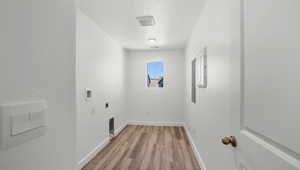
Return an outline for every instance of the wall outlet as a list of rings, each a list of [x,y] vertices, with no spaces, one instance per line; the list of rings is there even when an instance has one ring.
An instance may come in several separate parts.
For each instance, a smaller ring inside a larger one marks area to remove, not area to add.
[[[247,170],[246,166],[241,163],[239,165],[239,170]]]
[[[191,133],[194,135],[196,135],[196,131],[193,127],[191,130]]]
[[[96,114],[96,111],[94,107],[91,109],[91,113],[92,115]]]

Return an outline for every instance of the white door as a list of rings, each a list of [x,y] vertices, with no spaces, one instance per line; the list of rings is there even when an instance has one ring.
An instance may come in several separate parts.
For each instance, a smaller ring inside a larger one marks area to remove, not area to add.
[[[233,85],[232,111],[233,135],[237,137],[238,147],[232,150],[236,153],[236,163],[240,170],[300,170],[300,0],[241,0],[241,36],[240,43],[241,55],[239,66],[233,66],[233,72],[242,72],[233,74],[236,85]]]

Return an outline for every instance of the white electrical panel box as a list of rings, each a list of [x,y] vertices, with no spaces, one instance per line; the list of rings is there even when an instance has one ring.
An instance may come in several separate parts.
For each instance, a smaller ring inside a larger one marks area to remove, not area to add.
[[[5,149],[16,146],[43,135],[45,134],[46,126],[46,114],[47,106],[46,101],[43,100],[39,101],[34,101],[18,103],[13,103],[0,105],[0,148]]]

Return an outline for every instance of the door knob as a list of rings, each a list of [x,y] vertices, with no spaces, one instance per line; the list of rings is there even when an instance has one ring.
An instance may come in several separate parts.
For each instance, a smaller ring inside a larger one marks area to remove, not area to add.
[[[225,145],[229,145],[230,143],[233,147],[237,147],[237,141],[235,137],[233,136],[229,136],[231,137],[225,137],[222,139],[222,143]]]

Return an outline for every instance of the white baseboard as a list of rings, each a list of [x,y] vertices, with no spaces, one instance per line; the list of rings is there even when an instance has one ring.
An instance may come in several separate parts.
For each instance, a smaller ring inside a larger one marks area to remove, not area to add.
[[[107,137],[98,145],[90,152],[82,159],[78,162],[78,166],[80,168],[78,168],[79,170],[83,168],[86,164],[94,158],[97,154],[99,152],[105,147],[109,144],[110,140],[110,139],[111,138]]]
[[[89,162],[104,148],[108,145],[110,141],[110,137],[109,136],[107,137],[98,145],[82,159],[78,162],[78,167],[79,167],[78,169],[80,170],[81,169]],[[122,125],[115,131],[115,136],[117,136],[127,125],[127,123],[126,123]]]
[[[137,125],[152,126],[181,126],[179,127],[184,126],[184,122],[160,122],[144,121],[130,121],[129,120],[128,125]]]
[[[116,136],[129,124],[125,123],[122,125],[117,129],[116,128],[115,135]]]
[[[207,170],[207,169],[202,158],[201,159],[200,153],[199,153],[197,148],[188,129],[186,125],[187,124],[184,124],[184,128],[186,132],[190,142],[192,146],[192,149],[196,158],[201,169],[202,170]]]

